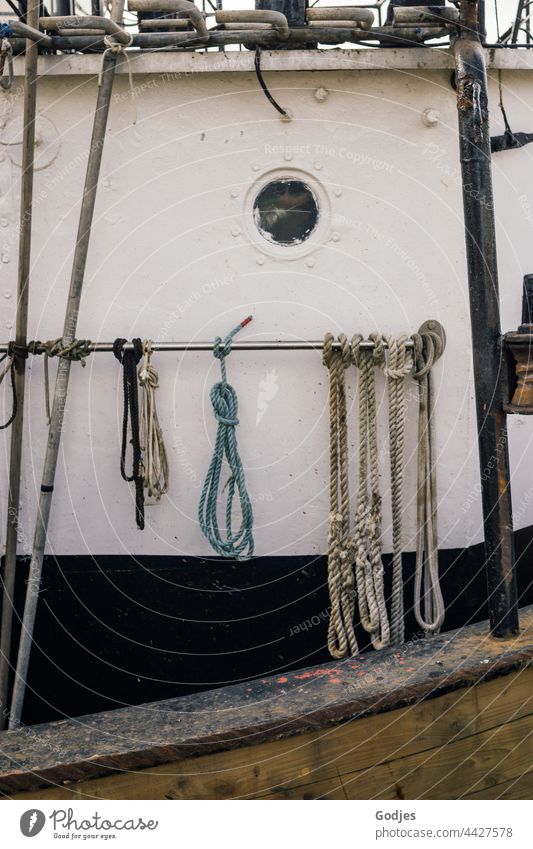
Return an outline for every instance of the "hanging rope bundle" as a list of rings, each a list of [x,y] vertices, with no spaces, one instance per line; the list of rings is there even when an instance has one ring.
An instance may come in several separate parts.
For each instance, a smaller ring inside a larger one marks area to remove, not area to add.
[[[347,422],[345,372],[351,362],[351,349],[345,335],[339,335],[340,351],[333,350],[334,336],[328,332],[324,337],[323,362],[329,373],[330,455],[330,508],[328,524],[328,583],[331,607],[328,632],[328,649],[333,657],[340,658],[359,653],[353,622],[355,606],[355,594],[353,569],[354,545],[349,529],[348,437]]]
[[[404,642],[404,610],[403,587],[402,546],[404,459],[405,431],[407,407],[405,393],[405,379],[413,367],[412,353],[406,347],[407,338],[404,334],[396,338],[390,336],[386,337],[388,348],[388,358],[383,364],[383,370],[387,378],[389,403],[390,470],[391,476],[392,530],[393,542],[392,565],[391,634],[392,645]]]
[[[415,358],[415,369],[414,376],[419,385],[418,452],[416,565],[415,578],[414,611],[417,622],[425,630],[426,634],[438,633],[444,621],[445,608],[439,581],[437,519],[437,492],[434,435],[434,403],[431,376],[431,370],[434,363],[443,353],[444,344],[439,334],[426,329],[424,332],[413,335]],[[422,596],[424,611],[422,615]]]
[[[237,415],[238,409],[237,397],[234,389],[227,381],[225,360],[231,351],[233,337],[252,320],[251,316],[244,320],[227,335],[223,342],[219,336],[215,340],[213,354],[220,361],[221,373],[221,380],[212,387],[210,397],[215,417],[218,423],[214,452],[205,480],[199,504],[198,513],[201,530],[215,551],[222,557],[246,560],[252,557],[254,549],[253,530],[253,515],[251,503],[246,487],[245,476],[237,445],[236,428],[239,423]],[[226,530],[224,539],[219,527],[217,513],[217,506],[222,465],[225,458],[230,468],[231,475],[227,483],[228,491],[225,513]],[[236,489],[238,493],[242,518],[239,529],[233,533],[232,524],[232,509]]]
[[[137,366],[143,354],[143,348],[141,340],[137,338],[132,340],[133,350],[123,350],[127,340],[119,338],[113,343],[113,354],[123,366],[123,390],[124,404],[120,468],[123,479],[128,482],[135,482],[135,506],[136,522],[139,529],[144,529],[144,498],[143,477],[141,471],[141,454],[139,424]],[[132,469],[131,475],[127,475],[125,469],[128,429],[128,417],[131,423]]]
[[[168,491],[169,481],[169,469],[165,444],[157,413],[155,393],[159,385],[158,373],[151,363],[152,343],[149,339],[143,343],[144,360],[138,374],[139,383],[142,391],[140,421],[140,443],[142,460],[143,484],[148,496],[155,498],[157,502]]]
[[[364,337],[355,335],[352,340],[352,357],[359,371],[359,483],[356,507],[354,532],[355,570],[360,620],[363,627],[370,635],[374,648],[379,649],[386,647],[390,641],[390,630],[385,599],[382,557],[381,526],[382,509],[379,488],[376,397],[374,368],[384,363],[384,349],[382,337],[376,333],[370,337],[374,344],[373,350],[363,350],[359,347]]]

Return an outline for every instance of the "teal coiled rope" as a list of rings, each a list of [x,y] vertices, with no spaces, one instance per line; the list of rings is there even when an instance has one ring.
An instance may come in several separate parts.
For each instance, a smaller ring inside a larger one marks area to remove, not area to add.
[[[203,533],[214,550],[222,557],[240,560],[247,560],[251,558],[254,550],[253,529],[253,515],[251,503],[246,487],[244,472],[237,445],[236,428],[239,422],[237,415],[238,403],[234,388],[227,381],[225,359],[231,351],[233,337],[253,319],[249,316],[229,333],[223,341],[220,337],[215,338],[213,354],[220,362],[222,379],[211,388],[210,397],[215,417],[218,423],[214,452],[205,480],[198,508],[199,521]],[[230,468],[231,476],[227,484],[228,490],[225,514],[226,526],[226,536],[224,540],[218,524],[217,505],[222,465],[225,458]],[[238,493],[242,517],[239,529],[234,533],[232,529],[232,508],[236,489]]]

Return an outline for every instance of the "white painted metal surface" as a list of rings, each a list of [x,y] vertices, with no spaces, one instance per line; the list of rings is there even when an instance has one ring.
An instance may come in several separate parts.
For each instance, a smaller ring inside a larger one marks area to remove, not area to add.
[[[118,77],[111,114],[78,336],[101,340],[140,335],[162,341],[211,338],[225,333],[250,312],[255,316],[242,338],[320,338],[325,331],[413,333],[426,318],[437,318],[447,330],[448,348],[436,372],[441,547],[461,547],[482,540],[455,95],[450,85],[449,56],[423,51],[340,51],[265,54],[265,77],[275,96],[295,117],[283,122],[258,88],[249,54],[147,55],[134,64],[135,100],[131,99],[126,74]],[[146,509],[147,530],[135,529],[132,488],[119,477],[120,370],[111,354],[92,355],[85,369],[75,366],[67,408],[48,550],[57,554],[210,554],[197,523],[197,505],[215,434],[208,389],[218,378],[218,363],[208,353],[153,355],[161,383],[158,404],[170,454],[171,492],[160,504]],[[228,360],[229,375],[240,399],[239,442],[255,513],[256,554],[322,554],[326,547],[328,460],[327,376],[317,353],[234,353]],[[39,170],[36,174],[30,336],[45,340],[61,333],[96,87],[97,57],[42,58],[38,105]],[[533,147],[495,155],[494,169],[504,330],[519,323],[522,274],[533,270]],[[323,210],[319,229],[305,245],[275,251],[253,233],[251,210],[255,192],[269,174],[300,175],[314,187]],[[19,166],[22,104],[18,88],[0,102],[0,253],[1,337],[11,337],[15,311]],[[42,358],[30,361],[20,551],[29,551],[46,437]],[[528,419],[510,418],[516,526],[533,525],[533,490],[529,473],[532,425]],[[528,103],[533,71],[503,71],[507,112],[514,130],[532,131],[533,119]],[[407,458],[405,547],[414,549],[416,388],[412,383]],[[379,383],[386,549],[390,547],[385,390]],[[355,372],[350,381],[354,490],[356,425]],[[494,132],[501,132],[495,80],[490,85]],[[5,479],[9,440],[3,432],[0,475]],[[516,51],[501,51],[499,66],[516,61]],[[288,60],[291,70],[278,70]]]

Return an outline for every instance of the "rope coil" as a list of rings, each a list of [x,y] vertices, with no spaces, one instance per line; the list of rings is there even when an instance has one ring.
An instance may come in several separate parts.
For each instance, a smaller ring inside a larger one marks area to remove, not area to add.
[[[113,354],[121,364],[123,369],[123,399],[124,399],[120,469],[122,477],[126,482],[134,482],[135,488],[135,513],[137,526],[140,530],[144,530],[144,492],[143,477],[141,471],[141,455],[139,421],[137,366],[143,354],[143,346],[141,340],[137,338],[132,340],[133,350],[124,350],[127,339],[117,338],[113,345]],[[130,419],[131,429],[132,459],[132,473],[128,475],[125,469],[128,429],[128,418]]]
[[[239,423],[238,416],[238,400],[234,389],[227,381],[225,358],[231,353],[232,339],[252,318],[248,317],[230,332],[223,341],[219,336],[215,339],[213,353],[220,363],[221,373],[221,380],[212,387],[210,397],[215,418],[218,424],[214,452],[205,480],[198,508],[199,521],[202,532],[214,550],[222,557],[236,559],[241,561],[251,559],[254,550],[253,529],[253,513],[250,499],[247,491],[244,472],[237,445],[236,428]],[[218,493],[222,467],[225,458],[232,473],[223,490],[228,489],[225,513],[225,539],[219,527],[217,512]],[[232,528],[232,508],[236,489],[239,497],[241,513],[241,525],[235,533]]]
[[[148,496],[155,498],[157,503],[163,495],[167,493],[169,485],[169,469],[166,449],[157,411],[155,393],[159,386],[159,380],[158,373],[151,363],[152,343],[149,339],[143,343],[144,361],[138,373],[138,378],[142,393],[140,416],[140,433],[141,461],[143,476],[143,484]]]

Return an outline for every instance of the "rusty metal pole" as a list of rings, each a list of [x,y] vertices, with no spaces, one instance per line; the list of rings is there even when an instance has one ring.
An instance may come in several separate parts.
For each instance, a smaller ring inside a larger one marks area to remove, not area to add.
[[[501,337],[490,141],[488,118],[488,101],[485,59],[479,36],[477,0],[461,0],[460,34],[454,45],[466,247],[470,304],[472,342],[481,480],[490,627],[493,637],[508,638],[518,633],[518,614],[508,446],[506,418],[502,405],[505,368]]]
[[[17,412],[11,428],[8,511],[4,565],[0,643],[0,729],[5,728],[7,717],[7,701],[10,667],[13,615],[13,600],[16,572],[17,541],[19,530],[19,514],[26,361],[24,357],[15,355],[15,368],[14,379],[18,401]],[[38,44],[34,41],[26,39],[25,67],[20,214],[19,252],[15,341],[18,349],[24,349],[27,342],[28,309],[31,245],[35,123],[36,108]],[[26,16],[27,23],[35,29],[39,26],[39,0],[29,0]]]

